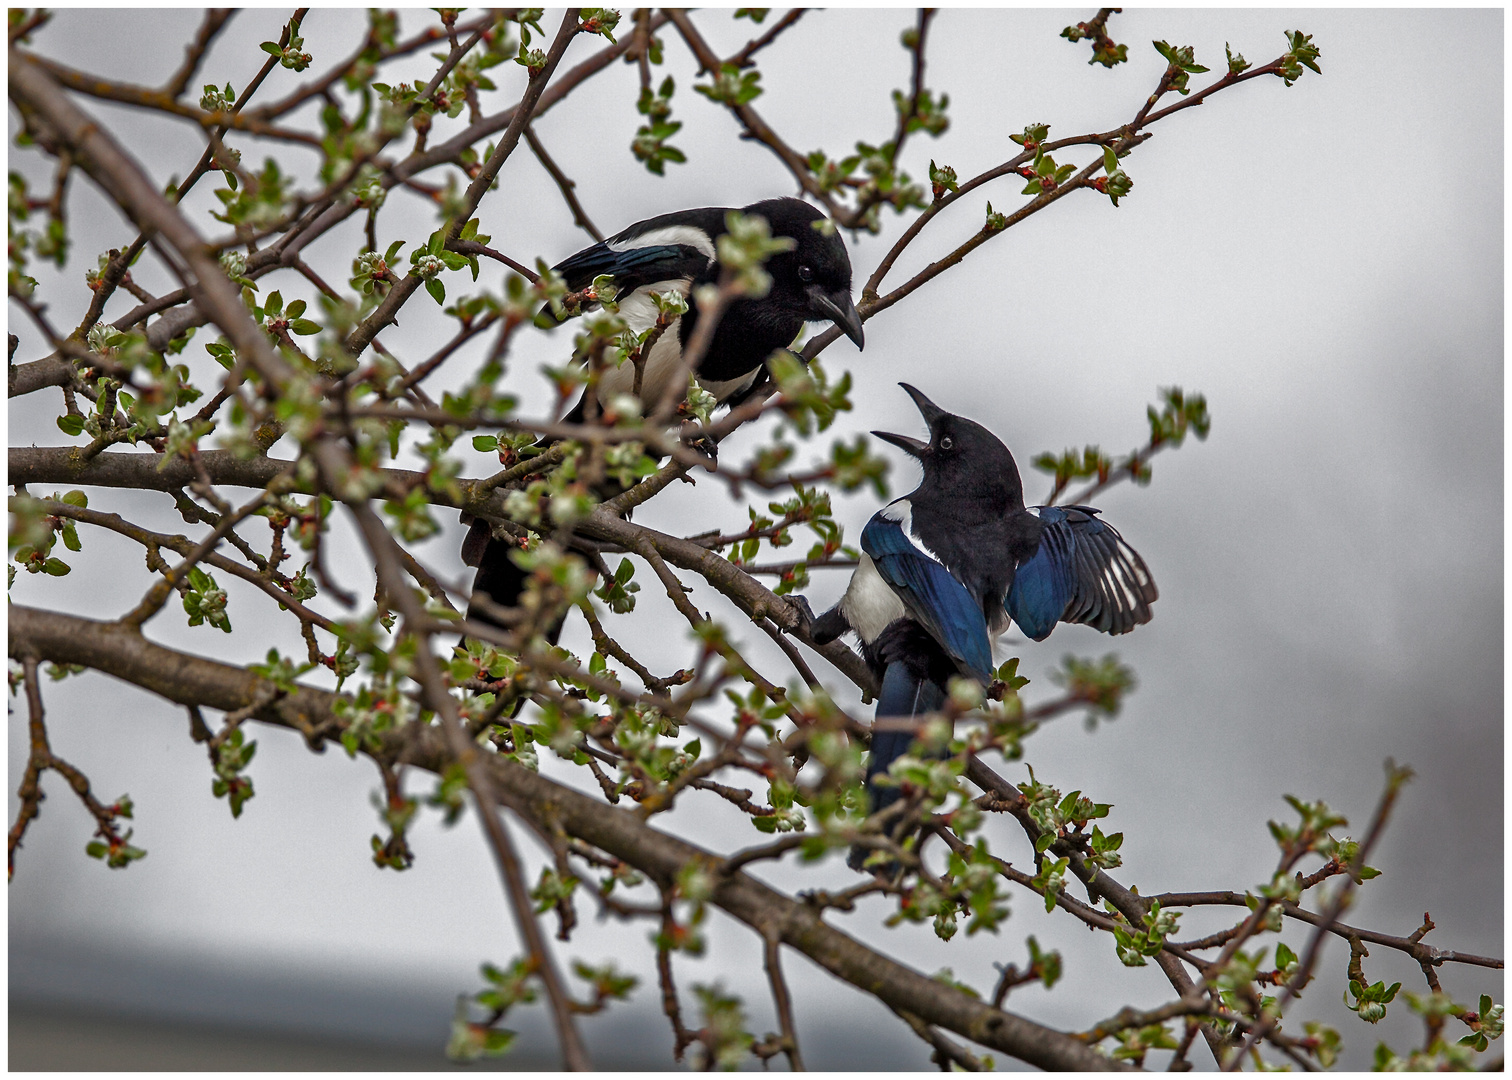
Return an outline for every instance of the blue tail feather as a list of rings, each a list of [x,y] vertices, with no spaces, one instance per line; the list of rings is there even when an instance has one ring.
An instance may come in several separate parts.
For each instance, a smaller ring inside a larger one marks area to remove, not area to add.
[[[875,714],[877,720],[922,716],[939,710],[944,704],[944,691],[933,681],[911,672],[904,662],[892,662],[887,666]],[[886,774],[891,763],[906,753],[918,734],[916,730],[899,729],[895,730],[874,730],[866,772],[869,812],[873,814],[891,805],[901,797],[900,789],[893,786],[877,786],[873,778]],[[853,848],[847,862],[853,869],[862,870],[870,850],[859,845]],[[895,864],[877,869],[886,875],[894,871]]]
[[[875,714],[877,719],[915,717],[938,711],[944,703],[944,691],[932,681],[921,678],[910,671],[905,663],[893,662],[886,670]],[[871,812],[875,812],[895,802],[901,792],[895,787],[878,787],[872,782],[875,775],[886,774],[891,763],[906,752],[918,734],[912,730],[882,730],[874,733],[866,773]]]

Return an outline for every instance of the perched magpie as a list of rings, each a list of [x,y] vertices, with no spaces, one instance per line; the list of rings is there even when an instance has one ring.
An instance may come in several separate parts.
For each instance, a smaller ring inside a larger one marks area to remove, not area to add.
[[[1084,623],[1104,633],[1122,634],[1149,620],[1158,591],[1142,558],[1090,506],[1025,507],[1020,477],[1012,454],[996,436],[976,422],[941,410],[914,387],[903,383],[929,426],[929,442],[890,433],[872,432],[920,460],[924,477],[916,490],[878,510],[862,532],[860,564],[840,602],[812,623],[812,638],[821,645],[852,629],[858,634],[864,658],[881,683],[876,718],[912,718],[942,708],[949,679],[961,674],[989,686],[993,678],[992,642],[1013,622],[1030,638],[1043,641],[1058,622]],[[873,779],[909,748],[917,730],[876,730],[866,773],[873,813],[898,799],[898,789],[877,787]]]
[[[806,321],[833,320],[859,348],[864,346],[862,323],[851,297],[852,272],[845,244],[835,230],[820,231],[823,213],[799,199],[787,197],[761,201],[741,208],[743,214],[764,217],[773,235],[793,239],[793,249],[770,256],[765,264],[772,286],[763,298],[738,298],[726,308],[696,374],[700,384],[721,403],[733,404],[754,385],[771,353],[791,344]],[[614,277],[620,314],[636,334],[651,328],[659,315],[651,293],[676,291],[688,297],[696,286],[718,281],[717,239],[726,232],[727,207],[707,207],[673,212],[637,222],[612,237],[572,255],[554,267],[573,292],[587,287],[600,274]],[[463,562],[478,568],[473,590],[508,608],[517,605],[527,575],[510,560],[508,546],[491,538],[486,522],[476,521],[463,544]],[[642,379],[642,396],[648,403],[660,402],[681,365],[682,352],[700,318],[695,302],[688,311],[663,333],[647,356]],[[628,363],[602,373],[597,392],[600,402],[633,391],[635,369]],[[570,424],[582,422],[584,403],[582,398],[563,419]],[[467,616],[497,625],[497,621],[474,603]],[[561,628],[559,623],[548,635],[554,643]]]
[[[765,265],[773,284],[765,297],[737,299],[725,310],[697,373],[700,384],[723,404],[751,389],[771,353],[792,343],[805,321],[834,321],[860,349],[864,346],[862,323],[851,298],[851,267],[844,242],[832,228],[827,235],[815,226],[824,221],[823,213],[800,199],[785,197],[757,202],[741,209],[741,213],[765,218],[773,236],[792,239],[793,249],[771,256]],[[727,207],[707,207],[670,213],[638,222],[612,237],[569,257],[554,268],[573,291],[584,289],[599,275],[613,276],[620,313],[635,334],[652,327],[659,315],[650,293],[676,291],[687,297],[696,286],[718,281],[717,239],[726,232]],[[693,334],[699,315],[696,304],[657,341],[646,360],[642,395],[650,402],[660,401],[680,364],[682,350]],[[602,375],[598,393],[601,401],[633,389],[634,369],[627,363]],[[581,422],[582,400],[568,416],[568,422]]]

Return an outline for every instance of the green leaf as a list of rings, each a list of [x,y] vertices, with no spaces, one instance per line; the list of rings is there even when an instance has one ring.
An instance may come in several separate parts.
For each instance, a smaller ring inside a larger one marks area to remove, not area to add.
[[[58,427],[67,434],[71,436],[77,436],[82,433],[84,425],[84,416],[77,414],[67,414],[57,418],[56,422]]]
[[[497,436],[484,435],[478,435],[472,437],[472,444],[475,450],[483,452],[491,452],[498,450],[498,440]]]
[[[444,284],[437,278],[432,278],[425,283],[425,287],[427,291],[438,304],[444,304],[446,293]]]
[[[263,41],[259,46],[262,51],[274,56],[281,57],[284,50],[275,42],[271,41]]]

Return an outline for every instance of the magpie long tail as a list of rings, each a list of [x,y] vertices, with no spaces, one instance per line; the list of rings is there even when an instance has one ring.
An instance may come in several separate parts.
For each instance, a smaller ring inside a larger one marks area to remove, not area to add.
[[[492,615],[488,609],[496,605],[508,608],[518,608],[529,573],[517,566],[510,556],[512,548],[508,545],[490,538],[479,558],[473,588],[473,600],[468,606],[467,619],[507,630],[511,628]],[[553,645],[557,644],[565,619],[565,614],[545,630],[544,637]],[[508,714],[516,717],[526,701],[522,697]],[[493,603],[487,605],[477,602],[482,595]],[[466,647],[467,639],[463,638],[461,644]]]
[[[904,662],[891,662],[886,669],[875,713],[876,720],[919,717],[939,710],[945,701],[944,691],[937,683],[914,672]],[[901,790],[894,786],[879,786],[874,780],[880,775],[885,776],[892,762],[907,752],[917,735],[915,729],[890,729],[874,730],[866,772],[869,812],[873,814],[890,806],[901,797]],[[870,850],[858,845],[851,850],[847,863],[859,871]]]

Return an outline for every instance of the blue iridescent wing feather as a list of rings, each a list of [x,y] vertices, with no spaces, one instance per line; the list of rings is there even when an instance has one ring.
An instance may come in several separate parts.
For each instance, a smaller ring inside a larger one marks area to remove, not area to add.
[[[862,532],[861,547],[870,556],[883,579],[898,593],[912,614],[956,661],[985,682],[990,681],[992,668],[990,639],[981,606],[947,569],[918,546],[906,531],[905,522],[888,515],[888,508],[875,515]]]
[[[1017,568],[1004,608],[1022,632],[1034,640],[1043,640],[1059,621],[1081,623],[1108,634],[1122,634],[1151,619],[1150,605],[1159,595],[1146,564],[1113,527],[1098,518],[1098,510],[1082,506],[1036,508],[1043,527],[1036,553]]]
[[[689,245],[655,245],[617,250],[602,242],[570,256],[553,268],[563,276],[569,288],[575,291],[585,288],[599,275],[612,275],[621,296],[642,286],[682,279],[694,280],[708,268],[710,261],[706,255]]]

